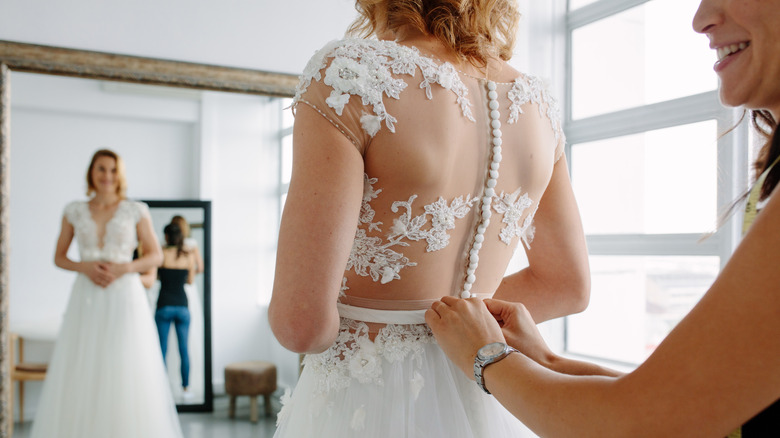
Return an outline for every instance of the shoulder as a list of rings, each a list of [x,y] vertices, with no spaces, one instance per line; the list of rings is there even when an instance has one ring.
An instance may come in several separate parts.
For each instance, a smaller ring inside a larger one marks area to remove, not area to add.
[[[88,202],[89,201],[72,201],[68,203],[67,203],[63,211],[67,214],[70,212],[73,212],[78,210],[82,210],[87,206]]]
[[[526,73],[519,72],[512,82],[512,91],[509,96],[513,100],[522,100],[526,102],[543,103],[547,103],[555,100],[552,96],[548,81],[538,76]]]
[[[347,38],[329,42],[316,52],[308,62],[302,74],[303,78],[309,77],[316,78],[318,72],[324,68],[335,58],[352,59],[359,63],[366,64],[379,61],[373,57],[380,57],[385,61],[395,59],[421,56],[417,49],[404,46],[392,41],[372,39]]]
[[[75,224],[78,220],[84,213],[84,212],[88,212],[88,205],[87,201],[70,201],[65,207],[63,211],[63,216],[67,222],[71,224]]]
[[[316,52],[305,67],[296,90],[296,98],[300,97],[313,81],[322,81],[327,85],[345,92],[359,85],[365,85],[369,83],[394,81],[393,74],[404,74],[413,75],[416,67],[430,64],[436,66],[431,60],[420,55],[419,51],[415,48],[403,46],[393,41],[370,39],[342,39],[332,41]]]
[[[150,218],[150,214],[148,205],[144,202],[127,200],[123,200],[123,206],[130,212],[133,217],[135,222],[139,222],[143,217]]]
[[[563,137],[560,111],[558,102],[551,92],[549,83],[540,77],[525,73],[519,73],[512,83],[512,87],[508,94],[510,101],[510,108],[509,123],[514,123],[522,112],[522,106],[528,103],[536,104],[539,109],[539,116],[548,118],[552,128],[556,134],[556,141],[560,141]]]

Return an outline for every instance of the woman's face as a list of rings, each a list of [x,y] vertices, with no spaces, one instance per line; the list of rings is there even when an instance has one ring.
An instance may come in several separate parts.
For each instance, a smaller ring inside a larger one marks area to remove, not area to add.
[[[723,103],[732,106],[744,106],[751,109],[769,109],[777,119],[780,114],[780,0],[702,0],[693,22],[694,31],[708,35],[710,47],[717,51],[718,60],[714,67],[721,81],[720,94]]]
[[[117,174],[118,172],[116,162],[113,158],[106,156],[102,156],[96,159],[91,172],[92,181],[97,193],[110,194],[117,193],[119,183]]]

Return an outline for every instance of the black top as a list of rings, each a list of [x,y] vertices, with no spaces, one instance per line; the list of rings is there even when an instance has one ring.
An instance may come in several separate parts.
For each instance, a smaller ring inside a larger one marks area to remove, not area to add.
[[[187,307],[188,302],[184,287],[187,281],[189,273],[189,269],[174,269],[162,267],[158,269],[158,275],[161,284],[160,291],[157,302],[157,309],[167,306],[180,306]]]
[[[743,425],[741,429],[741,437],[746,438],[775,438],[780,437],[780,400],[778,400]]]

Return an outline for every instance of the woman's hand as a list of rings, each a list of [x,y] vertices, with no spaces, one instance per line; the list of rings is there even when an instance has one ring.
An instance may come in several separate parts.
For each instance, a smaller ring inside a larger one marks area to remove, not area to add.
[[[483,302],[501,327],[502,332],[507,343],[538,363],[549,368],[556,357],[544,341],[531,315],[523,304],[491,299],[487,299]]]
[[[434,302],[431,307],[425,314],[426,322],[431,329],[438,343],[447,355],[469,378],[473,379],[473,365],[478,350],[486,344],[494,342],[505,342],[501,328],[482,300],[477,298],[462,299],[446,296],[439,301]]]
[[[130,272],[130,263],[118,263],[106,262],[102,265],[115,277],[113,278],[118,278]]]
[[[90,261],[90,262],[81,262],[82,267],[81,272],[89,277],[92,282],[98,286],[105,288],[111,284],[117,277],[109,268],[109,264],[104,262]]]

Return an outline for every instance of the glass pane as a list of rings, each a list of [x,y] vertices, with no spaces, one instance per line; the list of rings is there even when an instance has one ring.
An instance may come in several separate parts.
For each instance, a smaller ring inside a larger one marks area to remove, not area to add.
[[[717,78],[712,68],[716,59],[713,51],[709,49],[707,37],[694,33],[691,23],[700,0],[655,0],[574,30],[572,34],[572,118],[577,119],[705,92],[717,88]]]
[[[281,100],[282,116],[282,128],[288,128],[293,126],[294,120],[294,116],[292,111],[293,110],[289,108],[292,103],[292,98],[285,98]]]
[[[717,218],[717,122],[713,120],[633,135],[573,145],[571,154],[572,170],[572,183],[581,213],[586,234],[633,234],[700,233],[714,231]]]
[[[713,256],[701,257],[591,256],[592,288],[590,305],[583,313],[567,317],[566,334],[566,348],[568,352],[637,364],[643,361],[660,343],[672,329],[692,308],[715,280],[719,269],[719,257]]]
[[[588,5],[594,3],[599,0],[569,0],[569,11],[574,10],[586,5]]]
[[[291,179],[293,150],[292,145],[292,135],[287,135],[282,138],[281,165],[281,184],[289,184]]]

